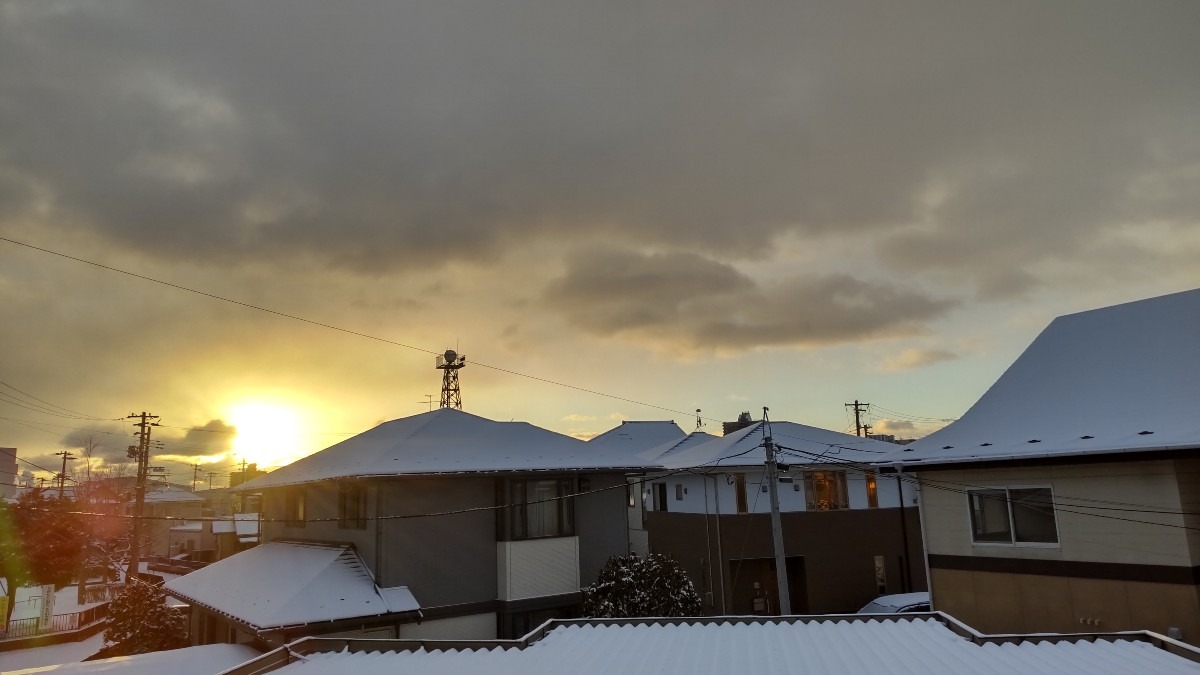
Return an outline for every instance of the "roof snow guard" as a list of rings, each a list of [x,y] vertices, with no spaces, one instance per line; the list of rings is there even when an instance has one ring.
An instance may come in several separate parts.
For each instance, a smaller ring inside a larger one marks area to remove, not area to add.
[[[962,418],[941,430],[891,453],[879,463],[909,468],[973,462],[1200,449],[1200,417],[1195,414],[1200,395],[1200,293],[1199,289],[1056,318]]]
[[[345,619],[418,612],[420,606],[406,587],[379,589],[354,549],[347,545],[325,545],[295,542],[271,542],[237,554],[184,576],[168,581],[164,586],[171,595],[209,609],[259,630],[272,629]]]
[[[437,410],[388,422],[239,486],[238,490],[252,490],[341,478],[444,474],[623,469],[642,467],[642,462],[627,451],[594,446],[574,438],[522,422],[498,422],[449,408]]]
[[[492,675],[559,675],[566,669],[577,675],[602,675],[625,672],[711,674],[745,672],[760,675],[794,675],[836,673],[868,673],[875,675],[994,673],[1062,674],[1067,673],[1192,674],[1200,672],[1200,652],[1180,642],[1147,632],[1094,635],[983,636],[943,613],[925,613],[890,617],[853,615],[801,617],[717,617],[702,619],[553,620],[523,639],[510,641],[360,640],[308,638],[282,648],[287,660],[271,654],[227,672],[232,674],[268,672],[262,665],[272,660],[281,675],[351,672],[359,675],[488,673]]]

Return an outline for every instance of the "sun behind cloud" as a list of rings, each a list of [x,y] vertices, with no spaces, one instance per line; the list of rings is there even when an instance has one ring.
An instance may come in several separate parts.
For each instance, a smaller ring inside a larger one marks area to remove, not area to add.
[[[243,401],[230,408],[229,418],[237,431],[232,448],[235,456],[258,464],[260,468],[270,468],[284,465],[298,458],[301,453],[302,425],[301,416],[295,409],[279,403],[260,401]]]

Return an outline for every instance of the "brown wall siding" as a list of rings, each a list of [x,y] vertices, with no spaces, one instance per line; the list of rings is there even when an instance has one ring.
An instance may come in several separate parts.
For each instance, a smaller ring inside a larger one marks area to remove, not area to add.
[[[1200,642],[1200,608],[1196,585],[1190,585],[949,569],[931,569],[934,607],[985,633],[1066,632],[1150,630],[1165,634],[1171,626],[1181,628],[1185,640],[1194,644]]]
[[[807,607],[792,607],[795,613],[854,612],[877,595],[873,557],[883,554],[887,564],[887,591],[892,594],[909,590],[926,590],[926,581],[918,509],[904,508],[907,525],[908,543],[909,582],[906,589],[900,563],[905,549],[901,535],[900,508],[784,513],[782,519],[787,557],[804,556],[805,593],[792,595],[807,598]],[[651,552],[668,554],[678,560],[702,592],[710,590],[714,593],[714,602],[709,612],[721,613],[720,589],[723,575],[727,610],[733,611],[732,580],[728,560],[769,558],[773,557],[769,514],[720,515],[722,558],[725,564],[713,566],[713,579],[709,579],[708,559],[716,559],[716,516],[661,512],[648,512]],[[706,518],[708,525],[706,552]]]

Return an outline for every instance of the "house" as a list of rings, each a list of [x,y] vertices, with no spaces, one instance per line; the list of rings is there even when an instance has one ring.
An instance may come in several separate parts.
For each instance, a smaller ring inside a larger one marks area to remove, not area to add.
[[[628,552],[625,512],[625,472],[639,467],[628,453],[611,451],[525,423],[493,421],[449,408],[391,421],[238,487],[245,492],[261,493],[263,545],[210,565],[193,585],[192,574],[167,583],[170,592],[191,604],[194,642],[251,641],[280,644],[304,635],[335,634],[463,639],[520,636],[549,618],[575,616],[580,609],[581,587],[590,584],[609,556]],[[273,587],[278,597],[299,598],[307,594],[287,555],[276,554],[265,564],[262,550],[280,551],[282,547],[304,548],[306,557],[322,546],[328,567],[355,571],[349,584],[361,598],[383,597],[386,603],[360,601],[352,613],[271,615],[269,626],[254,604],[274,602],[258,593],[257,580],[264,565],[288,588]],[[396,593],[413,599],[399,610],[391,604]]]
[[[779,497],[793,613],[853,612],[878,595],[926,589],[915,486],[879,476],[868,464],[893,450],[894,445],[789,422],[771,422],[769,431],[780,451]],[[779,607],[767,485],[765,479],[764,423],[747,419],[719,438],[698,431],[644,451],[639,457],[648,464],[661,467],[636,480],[641,486],[629,499],[630,531],[636,533],[638,524],[645,531],[650,552],[668,554],[684,567],[704,599],[704,609],[714,614],[778,614]]]
[[[618,426],[588,440],[588,447],[627,454],[634,463],[645,461],[636,457],[648,449],[682,440],[686,434],[674,421],[622,421]],[[641,507],[641,478],[646,474],[639,472],[630,476],[626,494],[629,541],[629,552],[644,556],[649,554],[649,534],[645,527],[644,511]],[[712,438],[706,434],[700,434],[705,437]]]
[[[519,640],[456,642],[306,638],[225,672],[229,675],[305,675],[348,672],[359,675],[488,673],[494,675],[607,675],[611,673],[654,673],[792,675],[842,673],[884,675],[988,673],[1073,674],[1185,675],[1200,672],[1200,650],[1153,633],[986,636],[940,612],[908,615],[837,615],[767,619],[759,618],[554,620]]]
[[[919,481],[933,605],[989,632],[1150,629],[1200,643],[1200,414],[1200,289],[1059,317],[1052,322],[960,420],[895,452],[879,465]]]
[[[168,557],[182,553],[190,553],[197,550],[210,550],[216,547],[210,537],[205,539],[205,533],[199,522],[203,514],[203,498],[182,487],[171,484],[151,485],[145,492],[143,513],[147,518],[144,522],[144,555]]]

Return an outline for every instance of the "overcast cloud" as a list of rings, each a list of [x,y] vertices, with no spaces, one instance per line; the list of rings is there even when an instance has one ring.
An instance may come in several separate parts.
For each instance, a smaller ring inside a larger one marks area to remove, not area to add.
[[[508,356],[546,348],[548,335],[567,353],[584,344],[727,357],[765,348],[819,349],[861,344],[896,346],[871,357],[896,373],[960,360],[938,342],[901,343],[945,329],[970,309],[1106,289],[1135,296],[1196,286],[1200,212],[1200,3],[1185,0],[964,3],[957,0],[594,3],[530,0],[515,2],[356,2],[0,2],[0,235],[288,311],[440,349],[446,331],[503,346]],[[265,337],[273,324],[242,324],[240,310],[97,280],[93,269],[68,271],[4,244],[0,281],[5,320],[0,347],[25,356],[4,371],[58,393],[80,378],[135,393],[147,378],[131,364],[133,347],[176,364],[159,389],[188,403],[179,425],[199,427],[224,413],[202,406],[225,378],[300,376],[299,360],[316,349],[303,331]],[[353,369],[352,354],[335,347],[311,364],[324,377]],[[210,450],[197,431],[189,446]],[[252,351],[254,366],[233,368]]]

